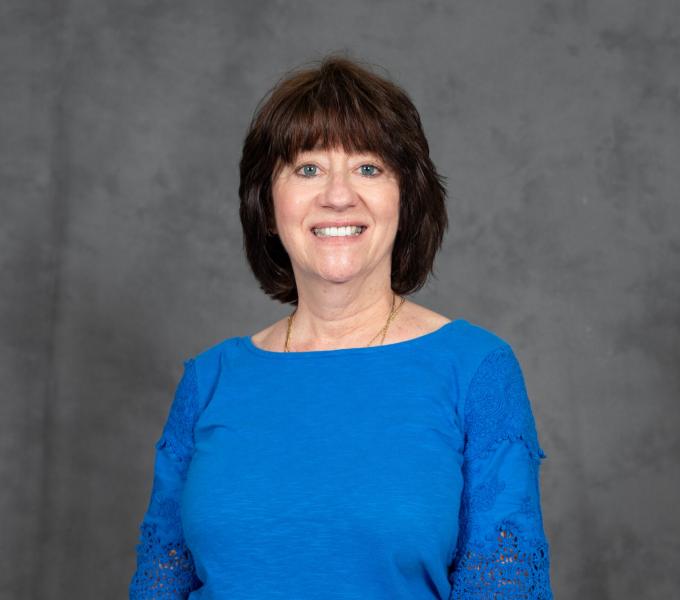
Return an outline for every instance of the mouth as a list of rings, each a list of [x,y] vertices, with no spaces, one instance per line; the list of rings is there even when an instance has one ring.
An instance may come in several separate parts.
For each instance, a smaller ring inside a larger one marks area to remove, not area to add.
[[[321,239],[334,238],[338,238],[342,239],[349,238],[356,238],[362,235],[367,228],[367,226],[362,224],[348,224],[350,225],[334,226],[324,226],[312,227],[311,231],[314,236]]]

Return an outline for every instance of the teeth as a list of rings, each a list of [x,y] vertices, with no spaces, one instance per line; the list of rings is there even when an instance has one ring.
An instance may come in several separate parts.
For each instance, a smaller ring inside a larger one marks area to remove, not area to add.
[[[358,235],[366,228],[359,226],[348,226],[344,227],[332,227],[316,229],[313,229],[314,234],[320,237],[354,236]]]

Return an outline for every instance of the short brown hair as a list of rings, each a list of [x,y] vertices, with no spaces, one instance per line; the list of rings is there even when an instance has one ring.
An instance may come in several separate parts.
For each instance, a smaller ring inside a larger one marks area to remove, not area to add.
[[[423,131],[419,113],[404,90],[358,62],[341,55],[331,54],[320,60],[317,67],[300,69],[284,76],[263,98],[253,117],[244,141],[240,169],[240,218],[244,234],[244,247],[249,264],[262,290],[274,299],[297,306],[298,295],[290,259],[278,236],[269,232],[275,226],[271,189],[279,167],[292,164],[299,152],[311,150],[318,144],[323,149],[342,147],[347,153],[368,152],[377,154],[397,174],[400,190],[399,225],[392,253],[391,288],[398,295],[411,294],[425,285],[448,225],[444,177],[438,174],[429,156],[429,146]]]

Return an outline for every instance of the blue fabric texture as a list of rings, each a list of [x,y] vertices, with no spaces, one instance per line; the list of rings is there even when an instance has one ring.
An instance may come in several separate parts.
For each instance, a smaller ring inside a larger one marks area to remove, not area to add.
[[[244,600],[257,598],[373,600],[426,599],[551,599],[549,545],[543,529],[538,470],[546,456],[539,441],[521,367],[510,345],[492,332],[460,318],[431,333],[403,342],[374,347],[287,353],[259,349],[249,337],[231,337],[187,360],[156,450],[151,497],[140,527],[136,569],[129,584],[130,599]]]
[[[184,362],[184,373],[177,387],[174,399],[161,437],[155,445],[156,453],[154,480],[150,502],[144,519],[140,526],[141,535],[137,549],[137,569],[130,584],[129,592],[131,598],[145,598],[170,599],[185,598],[202,583],[196,577],[193,557],[185,542],[181,524],[180,497],[193,450],[193,426],[198,415],[196,367],[193,359]]]

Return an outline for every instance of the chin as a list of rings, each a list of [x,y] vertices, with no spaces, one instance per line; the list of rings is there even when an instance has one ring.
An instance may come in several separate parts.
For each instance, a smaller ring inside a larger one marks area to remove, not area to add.
[[[360,271],[353,271],[331,271],[319,272],[319,276],[326,281],[333,283],[345,283],[354,279],[360,274]]]

